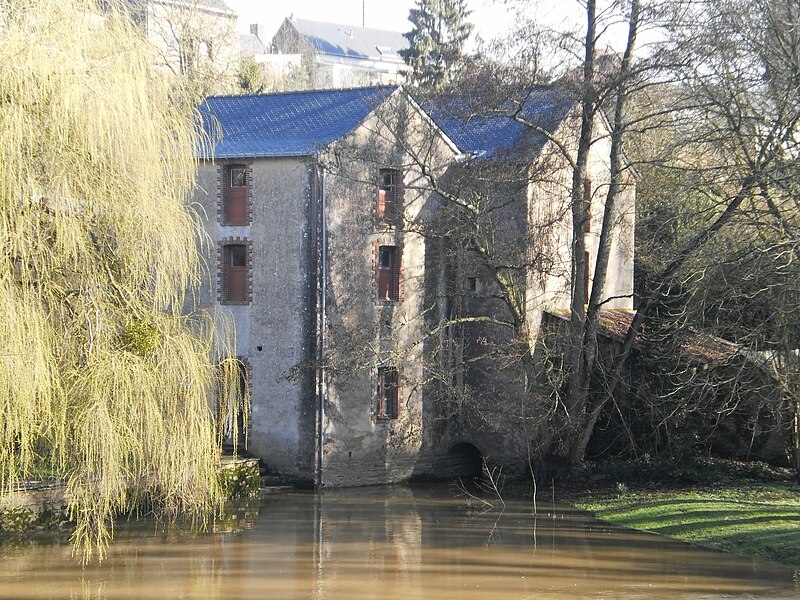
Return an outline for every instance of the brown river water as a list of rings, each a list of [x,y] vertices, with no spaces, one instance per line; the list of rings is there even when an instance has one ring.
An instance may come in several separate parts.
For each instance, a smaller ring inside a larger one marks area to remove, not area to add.
[[[600,523],[590,515],[565,507],[539,503],[535,515],[530,501],[506,501],[507,506],[490,508],[454,496],[446,486],[368,488],[327,491],[322,494],[292,492],[270,495],[236,512],[237,529],[230,528],[230,519],[215,532],[201,534],[165,529],[156,523],[121,524],[105,561],[82,567],[72,558],[69,544],[42,544],[0,548],[0,599],[118,599],[426,599],[439,600],[506,599],[800,598],[800,570],[774,563],[701,550],[655,536],[623,530]]]

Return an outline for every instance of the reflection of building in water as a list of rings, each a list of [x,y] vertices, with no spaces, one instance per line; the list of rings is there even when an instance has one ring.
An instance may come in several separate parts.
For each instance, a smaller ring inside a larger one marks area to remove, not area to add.
[[[792,567],[699,549],[657,536],[602,526],[590,514],[540,503],[537,520],[528,501],[507,500],[505,509],[473,510],[443,487],[408,488],[387,487],[327,491],[323,494],[289,493],[263,498],[256,527],[226,534],[196,534],[164,528],[164,523],[148,522],[134,535],[123,525],[103,562],[94,561],[84,567],[73,560],[69,543],[3,547],[3,566],[0,570],[0,598],[107,600],[124,598],[230,600],[275,599],[314,600],[514,600],[536,598],[638,598],[715,597],[759,599],[797,598],[796,575]]]
[[[318,567],[315,587],[319,598],[343,598],[366,597],[364,586],[380,580],[382,589],[402,591],[402,597],[422,597],[422,523],[412,489],[403,487],[389,488],[363,488],[357,495],[347,492],[326,493],[319,496],[317,517],[319,525],[318,546]]]

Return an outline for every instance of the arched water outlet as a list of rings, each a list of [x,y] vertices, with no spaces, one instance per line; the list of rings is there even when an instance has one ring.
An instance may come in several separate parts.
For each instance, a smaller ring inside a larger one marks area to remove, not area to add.
[[[445,467],[448,477],[477,477],[482,474],[483,462],[483,456],[480,450],[474,444],[467,442],[461,442],[452,446],[445,455]]]

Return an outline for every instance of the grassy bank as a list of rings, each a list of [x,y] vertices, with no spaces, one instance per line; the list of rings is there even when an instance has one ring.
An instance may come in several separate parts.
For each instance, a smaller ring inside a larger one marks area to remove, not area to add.
[[[626,527],[661,534],[701,546],[744,555],[757,556],[796,566],[800,565],[800,486],[789,482],[773,482],[739,481],[710,486],[695,485],[677,488],[662,485],[637,491],[626,484],[618,484],[615,488],[596,494],[576,494],[570,501],[577,507],[595,513],[598,518]]]

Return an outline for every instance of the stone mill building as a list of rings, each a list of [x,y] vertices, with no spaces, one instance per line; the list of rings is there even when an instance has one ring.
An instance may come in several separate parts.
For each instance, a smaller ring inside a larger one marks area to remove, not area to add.
[[[235,326],[237,355],[252,398],[247,450],[290,481],[324,486],[361,485],[449,474],[462,457],[475,454],[511,468],[522,468],[524,451],[507,414],[497,411],[494,426],[485,428],[442,410],[434,369],[446,331],[439,325],[456,301],[463,311],[502,311],[491,305],[491,288],[479,266],[454,265],[447,236],[432,234],[432,223],[440,223],[448,205],[435,182],[456,178],[467,183],[469,163],[522,144],[533,162],[549,153],[547,139],[526,137],[518,126],[491,117],[470,122],[433,110],[425,111],[401,86],[207,98],[200,110],[212,143],[201,152],[196,195],[213,248],[199,304]],[[535,181],[501,192],[519,207],[507,215],[515,231],[540,228],[540,214],[547,213],[553,267],[545,276],[531,277],[524,291],[534,323],[544,310],[568,305],[564,269],[569,263],[570,223],[555,223],[546,209],[566,201],[565,193],[552,182],[565,179],[556,165],[547,182]],[[631,309],[633,186],[629,187],[621,211],[607,295],[619,297],[608,308]],[[545,90],[531,98],[547,129],[568,128],[575,104]],[[457,368],[453,375],[460,386],[473,386],[476,397],[494,392],[485,371],[471,380],[471,371]],[[590,163],[593,185],[599,190],[607,179],[600,147]],[[460,361],[477,346],[466,341],[459,352]],[[602,202],[592,202],[593,219],[602,219]]]

